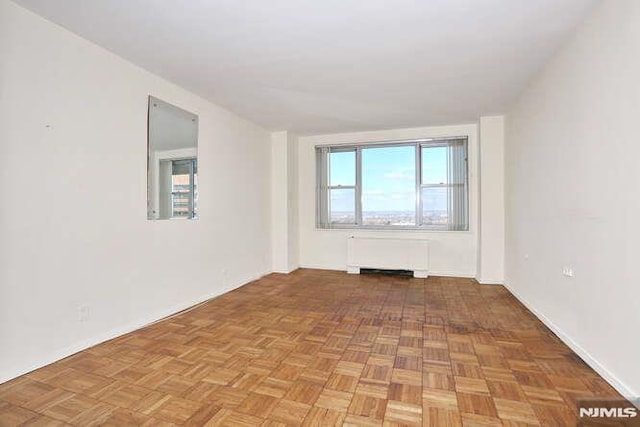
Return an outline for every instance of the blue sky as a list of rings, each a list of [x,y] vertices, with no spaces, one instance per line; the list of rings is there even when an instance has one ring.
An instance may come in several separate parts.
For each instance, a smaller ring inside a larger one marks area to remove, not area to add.
[[[415,207],[415,148],[411,146],[365,148],[362,153],[363,185],[363,212],[372,211],[413,211]],[[423,150],[423,183],[437,183],[446,182],[447,178],[446,166],[447,160],[447,147],[436,147]],[[330,153],[330,185],[355,185],[355,151]],[[333,211],[354,211],[354,190],[332,190],[331,201]],[[441,189],[433,189],[423,195],[424,210],[446,210],[446,192]]]

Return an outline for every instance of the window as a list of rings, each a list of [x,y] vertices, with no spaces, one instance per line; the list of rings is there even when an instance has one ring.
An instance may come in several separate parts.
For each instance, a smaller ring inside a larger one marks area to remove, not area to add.
[[[316,146],[317,174],[317,227],[322,228],[413,228],[460,231],[468,230],[467,137],[460,138],[364,144],[360,145]]]
[[[171,218],[182,218],[189,219],[197,217],[197,201],[198,197],[197,184],[197,160],[193,158],[173,160],[160,160],[160,166],[161,174],[165,171],[165,176],[169,179],[167,187],[170,191],[169,197],[166,198],[167,206]]]

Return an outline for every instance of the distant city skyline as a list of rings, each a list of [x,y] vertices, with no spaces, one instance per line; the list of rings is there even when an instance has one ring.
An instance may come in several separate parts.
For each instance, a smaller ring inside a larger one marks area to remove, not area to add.
[[[415,225],[415,210],[406,210],[404,211],[371,211],[363,212],[362,217],[362,225]],[[449,214],[447,210],[440,210],[438,211],[427,211],[423,212],[422,221],[422,225],[447,225],[449,222]],[[355,224],[355,213],[352,211],[332,211],[330,219],[330,222],[336,224]]]

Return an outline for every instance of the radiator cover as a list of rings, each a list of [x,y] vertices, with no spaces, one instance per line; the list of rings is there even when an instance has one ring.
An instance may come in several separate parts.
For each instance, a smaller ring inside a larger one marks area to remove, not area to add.
[[[364,237],[350,236],[347,240],[347,272],[353,274],[359,274],[361,268],[412,270],[415,277],[424,278],[428,277],[428,240],[422,239],[407,239],[376,237]]]

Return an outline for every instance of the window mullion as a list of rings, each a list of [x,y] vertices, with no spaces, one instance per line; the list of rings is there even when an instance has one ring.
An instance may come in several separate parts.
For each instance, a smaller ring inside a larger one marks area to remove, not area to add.
[[[416,203],[415,210],[416,208],[415,217],[415,223],[418,227],[422,226],[422,200],[421,196],[422,172],[422,167],[421,162],[422,158],[421,153],[421,145],[418,143],[416,143],[415,156],[416,156],[415,163],[416,167],[415,190]]]
[[[363,225],[362,214],[362,151],[361,147],[356,147],[356,166],[355,199],[355,215],[356,225],[361,226]]]
[[[189,172],[189,209],[188,218],[191,219],[195,217],[195,202],[194,197],[195,199],[194,176],[194,163],[193,159],[190,163]]]
[[[331,185],[330,177],[331,175],[331,156],[332,148],[328,148],[326,155],[326,172],[325,181],[327,188]],[[329,227],[332,225],[331,216],[331,197],[330,190],[326,190],[326,220]]]

